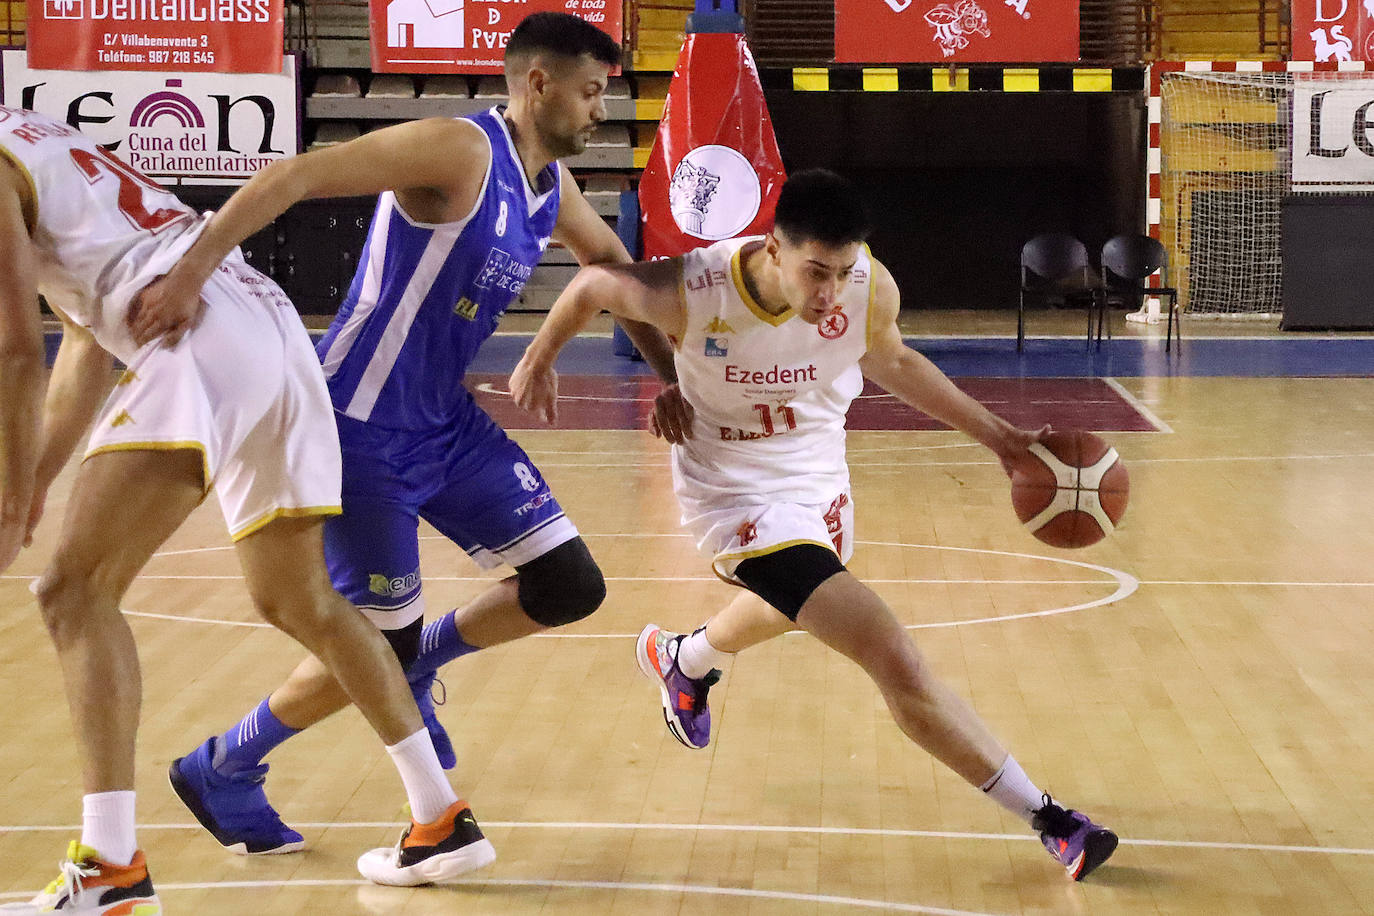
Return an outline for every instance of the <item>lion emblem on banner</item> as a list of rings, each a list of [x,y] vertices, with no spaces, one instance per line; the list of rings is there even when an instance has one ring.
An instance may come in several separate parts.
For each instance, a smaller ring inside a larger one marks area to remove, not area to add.
[[[1327,29],[1319,28],[1310,32],[1310,37],[1314,44],[1313,60],[1318,61],[1352,61],[1353,43],[1350,38],[1344,35],[1342,26],[1337,25],[1330,28],[1330,39],[1327,38]]]
[[[973,0],[961,0],[956,6],[945,2],[925,13],[925,21],[935,29],[934,40],[939,43],[944,56],[950,57],[957,51],[968,47],[970,34],[988,38],[991,34],[986,11]]]

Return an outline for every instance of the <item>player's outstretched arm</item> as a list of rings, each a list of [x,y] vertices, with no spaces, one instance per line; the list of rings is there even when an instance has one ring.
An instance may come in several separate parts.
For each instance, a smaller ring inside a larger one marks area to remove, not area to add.
[[[859,364],[864,375],[910,406],[964,432],[993,451],[1009,474],[1017,464],[1032,459],[1027,447],[1049,433],[1048,425],[1036,431],[1021,430],[994,414],[954,385],[944,373],[924,356],[906,346],[897,325],[901,297],[894,279],[882,264],[873,260],[874,282],[877,287],[870,317],[872,332],[868,351]]]
[[[466,193],[468,208],[475,200],[490,157],[490,147],[480,128],[460,119],[434,118],[384,128],[343,144],[273,162],[259,171],[216,212],[197,240],[168,274],[141,291],[130,311],[130,328],[139,345],[191,320],[198,310],[200,289],[231,250],[301,200],[308,199],[372,195],[388,190],[423,190],[461,205]]]
[[[22,201],[27,192],[17,172],[0,159],[0,573],[15,559],[25,537],[33,493],[41,424],[41,404],[44,385],[44,351],[42,323],[37,300],[34,259]]]
[[[672,338],[681,339],[685,320],[679,295],[681,261],[674,259],[618,265],[594,265],[582,269],[560,296],[511,375],[511,394],[519,406],[551,424],[556,422],[557,378],[554,366],[559,352],[603,307],[617,317],[647,323]]]
[[[562,180],[560,212],[553,236],[575,254],[580,265],[630,263],[634,260],[618,236],[594,210],[581,192],[567,167],[560,164]],[[666,388],[656,397],[651,429],[671,443],[680,444],[692,435],[693,411],[678,389],[673,349],[665,334],[650,324],[628,319],[619,319],[619,323]]]

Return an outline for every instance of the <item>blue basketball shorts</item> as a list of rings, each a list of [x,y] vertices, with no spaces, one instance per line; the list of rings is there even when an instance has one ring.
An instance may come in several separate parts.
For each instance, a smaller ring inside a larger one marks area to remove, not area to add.
[[[503,563],[517,568],[579,535],[525,451],[475,405],[471,416],[456,428],[420,432],[382,429],[336,413],[343,458],[342,514],[327,520],[324,532],[325,557],[334,588],[383,630],[399,629],[424,616],[417,524],[422,518],[488,570]]]

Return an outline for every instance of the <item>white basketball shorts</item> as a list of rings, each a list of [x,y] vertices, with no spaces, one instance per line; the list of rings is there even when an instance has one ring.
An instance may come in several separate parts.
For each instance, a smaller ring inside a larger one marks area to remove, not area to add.
[[[276,284],[245,264],[237,252],[217,269],[202,291],[203,309],[199,323],[172,349],[155,341],[141,348],[117,383],[95,423],[85,457],[118,450],[163,450],[193,448],[202,452],[206,491],[214,487],[231,537],[238,541],[279,517],[336,514],[340,511],[341,458],[333,411],[318,358],[294,307]]]
[[[843,564],[852,558],[854,522],[852,497],[846,489],[828,503],[808,505],[784,502],[707,509],[693,516],[684,515],[683,523],[697,540],[698,550],[711,560],[714,574],[731,584],[742,585],[734,575],[735,569],[743,560],[776,552],[791,546],[804,543],[820,545],[836,552]]]

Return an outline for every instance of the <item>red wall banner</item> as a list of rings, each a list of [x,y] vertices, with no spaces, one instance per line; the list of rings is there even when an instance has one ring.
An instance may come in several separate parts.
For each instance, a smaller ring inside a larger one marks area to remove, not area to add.
[[[776,201],[786,177],[756,67],[743,35],[734,33],[689,33],[679,54],[660,125],[639,185],[644,259],[675,256],[722,239],[764,233],[772,227]]]
[[[577,15],[611,35],[618,42],[622,42],[622,0],[427,0],[370,0],[371,69],[376,72],[445,73],[502,73],[504,49],[511,32],[525,17],[536,12],[555,11]]]
[[[835,0],[835,60],[839,62],[884,63],[919,62],[1005,62],[1076,61],[1079,57],[1079,0]]]
[[[1292,0],[1292,46],[1291,59],[1303,61],[1374,61],[1374,0]]]
[[[33,69],[267,73],[280,74],[283,60],[283,0],[30,0],[27,35],[28,65]]]

